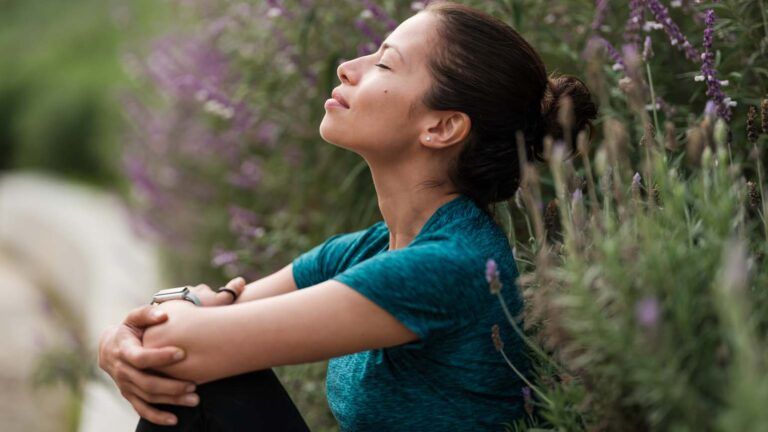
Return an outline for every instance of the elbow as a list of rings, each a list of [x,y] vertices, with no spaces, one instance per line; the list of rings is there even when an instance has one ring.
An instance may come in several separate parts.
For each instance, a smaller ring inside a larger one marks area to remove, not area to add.
[[[142,336],[142,345],[146,348],[158,348],[170,346],[173,346],[184,349],[184,347],[180,346],[177,337],[175,337],[175,330],[170,323],[164,323],[152,326],[145,329]]]
[[[170,346],[174,346],[186,350],[190,332],[190,328],[194,325],[193,321],[197,318],[196,313],[196,307],[185,301],[178,300],[160,304],[156,307],[166,313],[168,317],[165,322],[145,328],[142,337],[142,342],[145,347],[150,348],[156,348]]]
[[[201,353],[193,344],[192,331],[194,317],[190,315],[196,311],[185,308],[181,309],[169,304],[169,308],[165,309],[168,314],[168,320],[163,323],[146,328],[142,337],[142,343],[145,348],[159,348],[172,346],[183,350],[185,354],[182,360],[172,363],[151,368],[152,370],[177,379],[188,380],[200,385],[207,377],[203,375],[205,370]]]

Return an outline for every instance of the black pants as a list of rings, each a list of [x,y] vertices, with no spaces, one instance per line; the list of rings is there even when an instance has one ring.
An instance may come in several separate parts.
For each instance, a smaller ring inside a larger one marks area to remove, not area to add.
[[[272,369],[265,369],[198,385],[196,391],[200,398],[198,405],[194,407],[176,405],[154,404],[158,409],[172,413],[177,416],[177,423],[171,426],[157,425],[141,417],[135,432],[159,431],[176,432],[237,432],[241,431],[256,432],[309,432],[310,430]]]

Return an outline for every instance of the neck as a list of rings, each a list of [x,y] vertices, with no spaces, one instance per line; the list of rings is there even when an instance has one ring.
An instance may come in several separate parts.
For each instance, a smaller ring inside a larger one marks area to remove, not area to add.
[[[406,247],[419,233],[426,222],[435,212],[440,207],[458,196],[450,181],[445,180],[438,186],[425,185],[425,182],[438,177],[426,175],[423,166],[415,166],[406,162],[395,165],[379,166],[369,164],[378,199],[378,203],[382,216],[390,234],[389,251]]]

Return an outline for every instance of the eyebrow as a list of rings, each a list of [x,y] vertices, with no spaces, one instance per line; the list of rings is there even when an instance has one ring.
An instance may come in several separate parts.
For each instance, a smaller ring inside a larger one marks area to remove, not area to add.
[[[385,42],[382,45],[382,52],[388,48],[392,48],[393,49],[397,52],[401,59],[404,64],[407,64],[404,58],[398,48]]]

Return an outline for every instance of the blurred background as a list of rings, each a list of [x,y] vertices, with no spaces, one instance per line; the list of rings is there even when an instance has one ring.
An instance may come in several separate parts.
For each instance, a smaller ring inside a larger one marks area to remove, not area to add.
[[[366,163],[356,155],[324,142],[317,133],[325,100],[339,81],[335,71],[340,62],[376,51],[388,32],[429,2],[385,0],[135,0],[131,2],[112,0],[0,0],[0,321],[0,428],[4,431],[133,431],[138,417],[95,363],[98,334],[162,288],[203,282],[216,287],[241,274],[249,282],[272,273],[332,234],[360,229],[381,219]],[[758,234],[765,227],[764,178],[754,162],[764,156],[768,117],[768,22],[765,1],[599,1],[460,0],[501,18],[518,30],[541,54],[550,71],[575,74],[586,81],[601,109],[595,142],[620,137],[635,164],[644,152],[638,143],[654,139],[666,146],[676,163],[695,153],[687,172],[696,172],[704,146],[727,143],[733,157],[744,162],[748,203]],[[668,233],[642,231],[657,242],[646,253],[659,259],[617,261],[613,245],[594,260],[616,268],[631,288],[619,296],[658,337],[650,350],[632,313],[618,313],[631,320],[600,325],[603,309],[574,309],[553,340],[547,326],[526,329],[551,357],[561,360],[578,348],[595,356],[564,362],[569,374],[541,367],[534,382],[542,387],[525,400],[564,430],[756,430],[768,423],[752,422],[767,383],[741,375],[742,381],[754,384],[754,392],[721,391],[731,379],[728,340],[744,341],[717,327],[728,320],[689,298],[713,299],[694,290],[714,277],[727,230],[744,212],[720,212],[721,219],[697,218],[702,208],[695,207],[674,225],[684,236],[675,250]],[[325,361],[312,364],[280,367],[275,369],[313,431],[338,430],[325,401]],[[538,251],[524,205],[518,197],[497,208],[524,273],[532,269]],[[690,281],[642,279],[673,262],[673,250],[706,255],[701,261],[688,256]],[[545,308],[581,291],[526,292],[539,319],[547,311],[565,318],[568,311]],[[751,290],[754,315],[738,312],[758,330],[751,341],[765,341],[767,295]],[[627,77],[633,46],[643,63],[633,91]],[[558,195],[551,176],[543,172],[540,207]],[[752,357],[756,361],[734,371],[765,371],[765,343]],[[749,282],[753,285],[766,282],[765,262],[758,259],[749,267],[762,269]],[[718,429],[696,423],[715,411],[723,415]],[[699,51],[713,53],[711,65],[684,50],[687,41]],[[717,67],[717,88],[697,77]],[[697,338],[703,323],[714,325],[709,343]],[[678,347],[692,340],[701,340],[680,360]],[[668,199],[685,202],[685,183]],[[756,250],[764,250],[765,237],[753,236]],[[607,246],[628,238],[603,235]],[[699,235],[711,249],[695,249]],[[690,297],[669,293],[688,286]],[[658,382],[678,383],[663,393]],[[597,329],[618,329],[610,339]],[[713,129],[716,117],[721,119],[718,136]],[[752,405],[749,414],[733,409]]]

